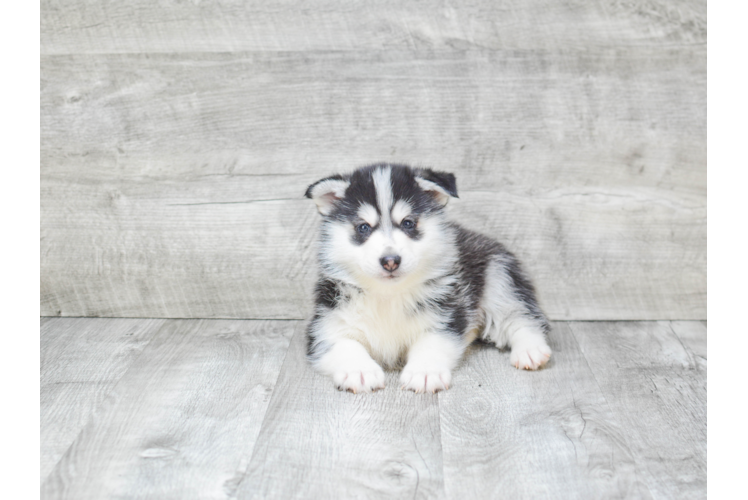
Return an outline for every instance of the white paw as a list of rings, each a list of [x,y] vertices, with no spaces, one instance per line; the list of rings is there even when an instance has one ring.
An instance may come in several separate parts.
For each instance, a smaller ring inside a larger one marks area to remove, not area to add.
[[[449,389],[451,381],[451,374],[449,370],[425,370],[413,369],[406,366],[401,374],[400,380],[402,385],[402,390],[411,390],[417,393],[426,392],[436,393],[436,392]]]
[[[536,370],[545,365],[550,359],[552,352],[550,348],[545,341],[535,343],[515,345],[511,350],[510,363],[515,367],[519,369]]]
[[[373,362],[369,366],[363,367],[363,369],[354,368],[337,370],[333,375],[333,380],[338,389],[345,391],[349,391],[355,394],[362,392],[369,393],[385,387],[385,376],[384,372],[380,366]]]

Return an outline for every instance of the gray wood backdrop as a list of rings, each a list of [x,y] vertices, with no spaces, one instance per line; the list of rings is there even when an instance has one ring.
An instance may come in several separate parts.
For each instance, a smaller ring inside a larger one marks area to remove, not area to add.
[[[619,0],[399,1],[302,1],[213,2],[42,0],[41,13],[41,315],[183,318],[305,318],[310,311],[316,210],[302,195],[307,185],[323,175],[378,161],[407,162],[456,173],[461,197],[450,205],[454,219],[503,240],[526,264],[550,318],[562,320],[706,319],[706,1]]]

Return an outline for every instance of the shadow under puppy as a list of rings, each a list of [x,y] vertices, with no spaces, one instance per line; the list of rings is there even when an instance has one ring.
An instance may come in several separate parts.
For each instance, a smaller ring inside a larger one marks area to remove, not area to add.
[[[308,188],[305,195],[314,201],[323,218],[318,241],[319,279],[316,285],[315,314],[308,327],[308,358],[316,370],[331,377],[338,389],[366,393],[384,387],[384,368],[403,367],[400,379],[403,388],[417,392],[447,390],[451,382],[451,374],[468,346],[479,337],[499,347],[511,347],[510,363],[517,368],[535,370],[547,363],[551,354],[547,339],[550,327],[536,300],[533,287],[521,269],[518,260],[498,242],[447,220],[444,208],[451,197],[457,197],[455,176],[451,174],[401,165],[379,164],[361,168],[348,175],[335,175],[319,180]]]

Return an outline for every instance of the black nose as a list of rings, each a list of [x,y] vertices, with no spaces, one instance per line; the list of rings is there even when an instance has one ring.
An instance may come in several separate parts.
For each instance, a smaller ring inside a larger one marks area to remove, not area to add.
[[[386,255],[379,260],[383,268],[388,271],[391,272],[395,271],[398,267],[401,261],[401,257],[398,255]]]

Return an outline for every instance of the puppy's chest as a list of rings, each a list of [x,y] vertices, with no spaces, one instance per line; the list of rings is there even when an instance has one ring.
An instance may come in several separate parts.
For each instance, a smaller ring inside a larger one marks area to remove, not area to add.
[[[381,362],[392,365],[426,332],[435,330],[441,318],[437,313],[418,306],[416,301],[411,297],[385,297],[361,293],[352,296],[339,312],[351,327],[351,336],[369,348],[370,352],[374,358]]]

